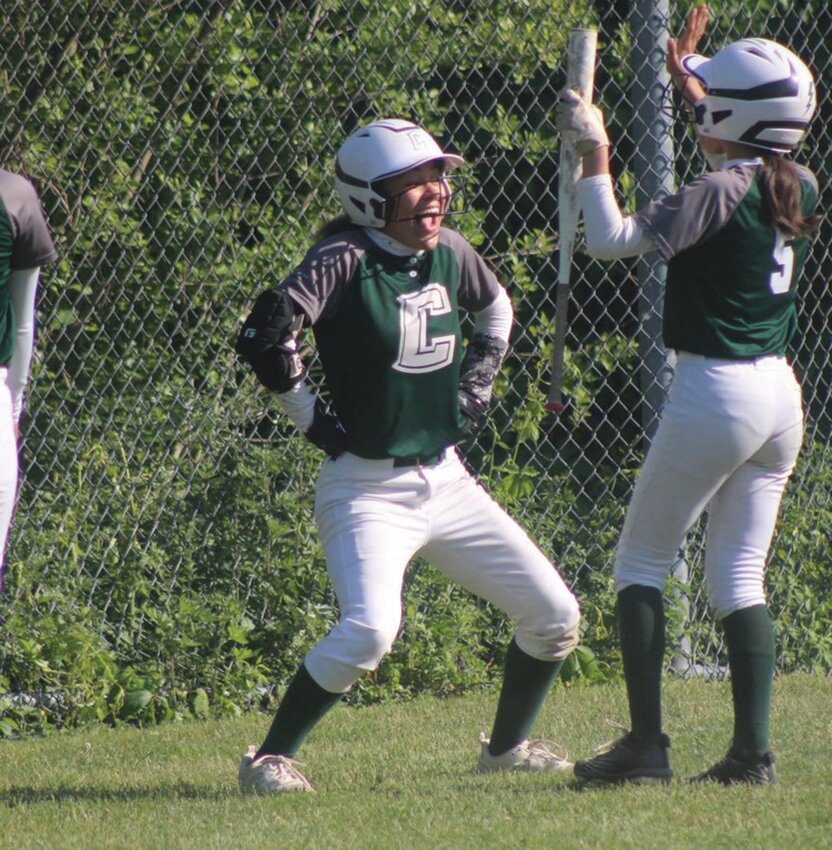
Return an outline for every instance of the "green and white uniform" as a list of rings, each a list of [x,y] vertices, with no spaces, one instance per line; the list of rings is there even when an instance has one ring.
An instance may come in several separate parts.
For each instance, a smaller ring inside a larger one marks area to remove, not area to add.
[[[782,496],[799,454],[803,429],[801,390],[785,354],[796,327],[795,291],[806,254],[819,189],[813,175],[784,156],[803,141],[817,106],[812,72],[787,47],[754,37],[730,43],[710,59],[687,51],[702,35],[707,15],[701,6],[689,14],[677,51],[668,53],[668,67],[693,117],[699,148],[714,171],[624,219],[613,196],[606,147],[582,158],[591,176],[578,182],[590,255],[607,259],[658,251],[668,264],[663,313],[665,346],[675,353],[675,375],[631,500],[615,554],[616,616],[631,728],[607,753],[575,763],[578,778],[608,782],[669,782],[672,776],[663,721],[661,690],[667,643],[665,585],[693,524],[707,510],[705,574],[708,601],[721,625],[731,682],[733,733],[727,755],[693,781],[766,785],[775,782],[774,756],[769,747],[770,708],[776,657],[774,630],[764,588],[764,570]],[[586,139],[597,134],[606,143],[602,120],[579,99],[562,99],[558,126]]]
[[[36,191],[30,181],[19,175],[0,169],[0,590],[2,590],[2,567],[7,535],[13,512],[17,488],[18,470],[15,424],[19,421],[23,404],[23,392],[28,378],[34,335],[34,319],[35,299],[40,267],[55,260],[56,254]]]
[[[807,238],[791,239],[764,222],[759,160],[733,161],[620,222],[610,214],[612,199],[609,177],[588,178],[578,183],[589,230],[587,237],[605,257],[628,256],[657,249],[668,262],[664,312],[664,343],[677,354],[676,372],[662,416],[633,495],[615,557],[616,589],[637,585],[663,589],[688,530],[708,507],[708,524],[705,566],[709,600],[720,619],[743,608],[765,604],[764,569],[782,494],[796,461],[802,440],[803,419],[800,387],[784,354],[796,328],[796,284],[807,253]],[[800,167],[803,214],[813,212],[819,190],[813,174]]]
[[[347,432],[349,450],[365,458],[428,456],[459,440],[462,422],[457,403],[461,355],[460,310],[479,312],[494,300],[501,288],[496,278],[469,244],[455,232],[445,229],[436,250],[397,256],[381,249],[365,230],[353,230],[326,240],[314,247],[297,271],[283,284],[293,300],[311,322],[333,404]]]
[[[762,223],[763,201],[757,162],[745,162],[729,169],[708,174],[686,187],[673,199],[650,204],[635,217],[669,263],[664,308],[664,344],[669,348],[718,358],[743,359],[769,355],[784,355],[797,326],[795,281],[799,279],[808,249],[808,239],[789,239],[774,228]],[[817,185],[812,175],[804,169],[803,215],[810,214],[817,203]]]
[[[374,670],[392,645],[401,625],[401,595],[405,570],[416,553],[424,556],[450,577],[507,612],[517,623],[516,645],[534,659],[552,661],[566,657],[578,640],[579,606],[553,566],[522,530],[467,472],[453,448],[462,431],[458,392],[462,352],[461,311],[485,312],[500,298],[511,308],[502,286],[474,249],[457,233],[443,228],[437,248],[415,253],[370,231],[354,228],[319,242],[281,285],[313,328],[329,394],[347,433],[347,452],[325,462],[316,488],[316,519],[340,608],[340,622],[307,656],[304,665],[315,682],[329,693],[344,693],[365,671]]]

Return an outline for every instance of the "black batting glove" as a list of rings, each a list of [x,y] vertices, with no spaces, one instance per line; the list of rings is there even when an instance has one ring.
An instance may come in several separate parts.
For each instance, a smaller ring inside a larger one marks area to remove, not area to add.
[[[487,404],[464,388],[460,388],[458,394],[460,410],[463,416],[464,422],[462,429],[462,436],[468,436],[474,434],[483,426],[486,416]]]
[[[464,421],[462,432],[463,436],[471,435],[481,428],[485,421],[495,379],[500,366],[507,350],[507,343],[502,339],[494,335],[483,333],[475,333],[468,345],[460,369],[460,384],[458,390],[459,405]]]
[[[312,424],[305,433],[306,438],[313,444],[324,451],[331,458],[336,458],[346,451],[347,445],[347,436],[344,427],[335,415],[331,413],[321,399],[316,399]]]

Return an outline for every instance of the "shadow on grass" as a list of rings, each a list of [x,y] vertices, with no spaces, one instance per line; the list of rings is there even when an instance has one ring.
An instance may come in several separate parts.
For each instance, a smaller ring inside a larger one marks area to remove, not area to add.
[[[544,781],[545,774],[517,773],[509,778],[515,784],[500,783],[499,790],[502,795],[526,796],[530,790],[545,790],[546,794],[564,795],[572,793],[577,794],[610,793],[623,788],[633,788],[637,787],[654,789],[658,792],[670,790],[672,784],[661,782],[617,782],[587,781],[571,778],[549,784],[542,787],[534,783]],[[480,791],[489,795],[494,789],[494,779],[489,780],[486,775],[473,777],[470,783],[456,786],[459,792]],[[675,780],[676,787],[689,784],[687,780]],[[483,782],[477,787],[478,779]],[[381,790],[379,787],[372,790]]]
[[[185,782],[165,785],[131,787],[118,789],[94,787],[65,787],[53,788],[15,787],[0,793],[0,809],[12,809],[20,806],[74,802],[107,803],[125,803],[148,800],[182,800],[212,802],[224,801],[242,796],[233,784],[223,788],[199,786]],[[564,795],[572,793],[604,793],[623,786],[612,784],[567,781],[554,783],[546,787],[546,793],[554,795]],[[412,788],[402,789],[395,784],[383,781],[375,783],[365,790],[398,798],[413,796]],[[476,781],[481,777],[473,777],[471,781],[457,784],[456,791],[460,793],[479,793],[490,796],[495,789],[487,780],[483,783]],[[498,789],[501,795],[526,796],[535,786],[524,781],[525,777],[517,777],[521,780],[512,785],[504,784]],[[668,786],[655,786],[666,791]]]
[[[517,774],[508,780],[498,784],[496,780],[490,778],[477,776],[464,784],[457,784],[457,791],[462,793],[479,792],[486,794],[490,794],[497,790],[503,795],[525,796],[531,791],[544,791],[548,794],[558,795],[572,793],[582,793],[588,791],[616,787],[611,785],[601,785],[595,786],[573,780],[559,781],[543,784],[545,780],[545,774]],[[383,790],[379,785],[372,789],[378,791]]]
[[[184,783],[114,789],[110,788],[84,787],[73,788],[65,787],[54,788],[14,787],[0,794],[0,808],[13,808],[24,805],[58,803],[79,801],[107,803],[116,802],[128,802],[146,800],[168,800],[177,799],[199,801],[212,801],[225,800],[240,795],[232,784],[227,788],[214,788]]]

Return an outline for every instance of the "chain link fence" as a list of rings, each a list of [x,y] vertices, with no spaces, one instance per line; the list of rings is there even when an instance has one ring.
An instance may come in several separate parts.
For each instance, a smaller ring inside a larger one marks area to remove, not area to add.
[[[665,2],[552,0],[384,0],[244,0],[177,2],[38,0],[5,4],[3,165],[35,181],[57,239],[61,261],[43,274],[36,358],[23,427],[21,492],[8,554],[0,691],[82,690],[93,713],[139,684],[175,696],[200,687],[238,703],[237,694],[280,679],[310,643],[326,632],[335,614],[309,509],[318,456],[297,438],[233,358],[233,336],[256,295],[298,263],[322,220],[337,211],[331,178],[333,154],[349,130],[378,116],[404,116],[420,122],[468,161],[467,211],[452,221],[491,262],[513,297],[517,323],[489,428],[464,450],[485,483],[538,540],[580,595],[585,616],[584,645],[613,664],[611,562],[617,531],[672,368],[655,334],[663,268],[646,260],[600,265],[577,251],[566,357],[567,411],[558,418],[544,412],[557,280],[557,145],[553,107],[570,27],[591,26],[600,30],[595,99],[603,106],[614,142],[613,167],[622,204],[628,209],[689,179],[705,167],[687,128],[662,116],[666,35],[679,32],[687,7]],[[828,540],[832,523],[830,226],[824,220],[801,286],[801,323],[793,357],[804,384],[808,423],[802,462],[786,496],[769,568],[772,608],[778,620],[780,669],[830,669]],[[799,158],[817,172],[823,200],[829,184],[832,13],[826,0],[797,5],[776,0],[715,0],[703,53],[747,34],[779,39],[807,60],[818,82],[820,110]],[[674,625],[679,669],[719,664],[721,645],[701,591],[702,536],[695,528],[669,591],[679,598]],[[423,566],[414,571],[408,619],[441,604],[441,588]],[[506,637],[491,619],[491,637]]]

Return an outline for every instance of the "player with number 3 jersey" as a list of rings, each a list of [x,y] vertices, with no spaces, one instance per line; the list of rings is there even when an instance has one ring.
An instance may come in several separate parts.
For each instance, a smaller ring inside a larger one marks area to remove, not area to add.
[[[238,774],[243,791],[268,794],[311,789],[293,758],[308,734],[360,676],[376,668],[393,644],[401,624],[403,579],[409,562],[419,553],[449,577],[506,612],[518,626],[507,652],[504,680],[491,737],[481,739],[479,771],[563,769],[572,765],[540,740],[529,740],[530,730],[562,663],[578,642],[579,606],[553,565],[465,469],[453,445],[482,423],[508,342],[512,316],[511,300],[491,270],[464,237],[442,226],[451,200],[450,173],[463,159],[444,152],[425,130],[407,121],[389,118],[353,132],[338,151],[334,178],[345,213],[324,227],[303,262],[278,285],[259,296],[239,335],[235,349],[302,433],[328,454],[316,487],[315,517],[340,610],[339,623],[308,654],[284,695],[264,743],[245,754]],[[312,328],[332,404],[331,410],[307,387],[296,341],[303,327]],[[473,338],[464,347],[460,322],[464,311],[474,316]]]
[[[796,329],[796,287],[816,222],[817,182],[813,174],[786,156],[803,138],[815,109],[815,82],[805,64],[788,49],[772,41],[752,37],[730,44],[708,59],[693,53],[707,23],[707,6],[692,9],[681,39],[668,41],[668,69],[685,102],[711,170],[676,193],[653,202],[626,219],[618,210],[609,173],[609,144],[601,114],[570,90],[560,93],[558,126],[582,156],[584,177],[578,184],[590,254],[608,260],[657,250],[668,263],[663,320],[665,346],[676,353],[676,373],[659,424],[634,491],[616,551],[614,568],[619,632],[632,729],[606,753],[576,763],[575,775],[589,782],[670,782],[669,741],[662,728],[660,689],[666,639],[662,591],[690,528],[707,509],[705,574],[709,603],[723,627],[732,679],[734,734],[726,756],[694,779],[725,784],[768,784],[776,780],[768,738],[775,644],[764,586],[764,572],[782,495],[797,460],[803,433],[801,390],[785,353]]]

